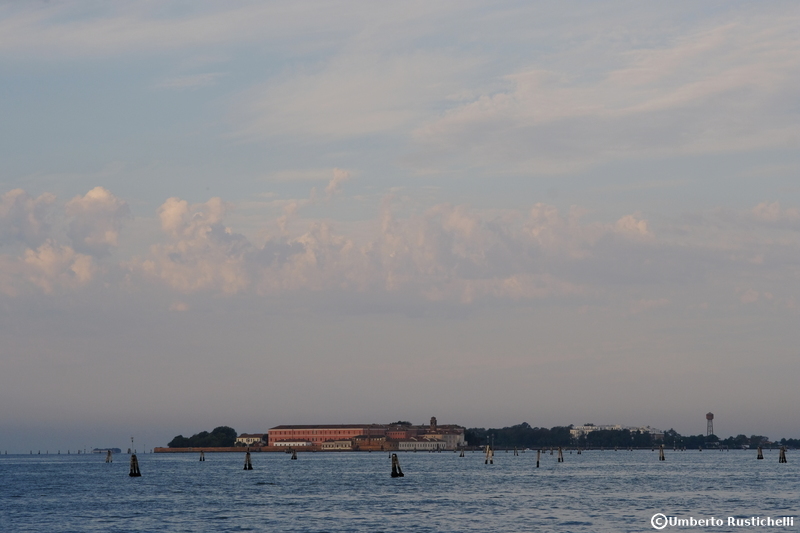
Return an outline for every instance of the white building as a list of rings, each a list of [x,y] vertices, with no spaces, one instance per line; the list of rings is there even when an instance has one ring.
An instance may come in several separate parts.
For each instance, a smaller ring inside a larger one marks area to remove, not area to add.
[[[242,433],[235,441],[235,445],[242,446],[252,446],[257,444],[259,445],[263,444],[263,438],[267,434],[246,434]]]
[[[456,430],[443,429],[435,432],[429,432],[417,438],[441,440],[444,441],[445,450],[455,450],[466,446],[466,442],[464,438],[464,429]]]
[[[339,440],[329,440],[322,443],[321,446],[322,449],[327,451],[340,450],[348,450],[348,451],[353,449],[353,444],[352,440],[346,439],[341,439]]]
[[[441,439],[412,438],[406,439],[397,440],[397,447],[398,451],[429,451],[442,450],[446,449],[445,441]]]
[[[291,448],[299,447],[312,446],[312,443],[308,441],[295,439],[288,439],[284,440],[280,440],[273,443],[273,446],[284,447],[293,447]]]
[[[618,431],[623,430],[628,430],[631,432],[650,433],[655,439],[663,438],[664,432],[649,426],[635,427],[616,425],[601,425],[588,424],[580,426],[574,426],[570,431],[571,437],[576,439],[591,432],[601,430],[614,430]]]

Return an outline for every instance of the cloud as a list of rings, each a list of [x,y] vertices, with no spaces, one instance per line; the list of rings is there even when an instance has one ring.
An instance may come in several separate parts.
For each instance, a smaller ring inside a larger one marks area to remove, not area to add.
[[[25,274],[28,280],[40,288],[46,293],[52,293],[57,288],[76,289],[90,282],[97,272],[97,268],[92,257],[79,253],[67,246],[59,245],[51,241],[47,241],[35,250],[28,249],[24,256]]]
[[[329,198],[335,194],[341,193],[341,184],[344,182],[349,180],[351,176],[350,172],[341,169],[335,168],[333,171],[333,177],[328,184],[325,190],[327,197]]]
[[[662,221],[657,228],[638,211],[606,221],[595,220],[589,211],[575,205],[565,210],[540,201],[527,210],[486,210],[440,202],[424,209],[390,195],[379,200],[376,218],[342,223],[300,216],[300,205],[306,216],[316,205],[309,200],[285,200],[281,216],[260,219],[261,227],[281,229],[277,234],[258,232],[264,240],[258,245],[225,223],[234,206],[218,197],[195,205],[175,196],[166,200],[156,212],[161,232],[144,257],[121,259],[130,272],[126,286],[156,284],[180,294],[260,295],[327,293],[332,298],[358,297],[359,301],[441,302],[462,305],[540,300],[578,301],[611,300],[635,314],[676,302],[680,291],[704,288],[713,275],[714,285],[735,289],[760,278],[763,292],[738,292],[743,304],[768,299],[768,294],[779,294],[782,305],[800,296],[791,292],[783,294],[777,280],[785,280],[799,257],[796,239],[772,237],[774,227],[795,222],[795,210],[765,201],[744,215],[713,212],[673,227]],[[43,241],[26,249],[19,257],[0,255],[0,293],[17,296],[32,285],[47,293],[79,289],[100,278],[105,284],[116,283],[113,264],[98,262],[120,243],[120,226],[130,214],[127,203],[99,186],[65,203],[63,225],[45,229],[43,209],[58,210],[50,194],[34,200],[21,190],[2,196],[4,235],[7,241]],[[337,169],[328,185],[328,194],[334,194],[348,174]],[[756,233],[746,221],[757,221],[764,226]],[[182,299],[173,299],[172,310],[182,310]],[[68,235],[71,244],[59,243],[58,235]]]
[[[326,2],[321,2],[314,6],[301,6],[288,2],[265,5],[258,3],[218,9],[198,5],[179,14],[167,13],[160,9],[145,4],[121,2],[116,4],[96,5],[92,7],[42,3],[8,6],[3,6],[4,16],[0,24],[0,53],[5,54],[53,56],[106,56],[126,53],[151,54],[155,52],[208,45],[218,46],[233,42],[281,41],[299,38],[295,32],[320,30],[341,11]],[[309,10],[322,16],[308,17]]]
[[[298,136],[312,136],[328,139],[344,139],[373,134],[396,135],[408,131],[422,120],[440,102],[459,87],[458,77],[476,64],[476,59],[426,51],[402,52],[382,55],[370,50],[348,50],[349,54],[337,55],[316,71],[287,72],[279,81],[272,81],[248,92],[238,107],[239,135],[248,138],[267,138],[290,134]]]
[[[65,204],[65,211],[70,220],[67,233],[77,251],[100,257],[109,255],[111,248],[118,247],[119,235],[123,221],[131,216],[130,210],[127,203],[117,198],[105,188],[97,186],[82,196],[77,196]]]
[[[23,189],[14,189],[0,196],[0,244],[15,242],[20,242],[30,246],[37,246],[43,242],[47,236],[50,226],[48,219],[52,206],[55,201],[55,196],[49,193],[45,193],[36,198],[31,197]]]
[[[792,56],[800,52],[800,39],[791,28],[796,24],[796,17],[777,22],[769,17],[754,17],[746,21],[710,25],[657,46],[629,49],[612,58],[604,56],[592,77],[580,76],[565,67],[531,68],[509,73],[503,79],[508,88],[482,94],[449,110],[415,129],[414,137],[419,146],[416,157],[420,164],[444,166],[465,157],[472,166],[502,168],[509,172],[566,173],[614,159],[655,157],[726,152],[767,148],[788,148],[800,134],[798,111],[786,105],[795,89],[800,69]],[[580,52],[565,52],[567,58]]]
[[[627,215],[619,219],[615,224],[615,231],[627,235],[639,237],[648,237],[652,236],[648,229],[648,224],[646,220],[640,218],[640,214],[636,214],[632,215]]]
[[[791,228],[800,228],[800,211],[796,208],[782,208],[778,201],[770,203],[765,201],[760,203],[751,210],[752,217],[758,222],[776,226]]]
[[[149,257],[133,266],[149,277],[158,279],[180,292],[191,292],[201,290],[212,290],[227,294],[237,293],[249,285],[249,278],[243,256],[251,244],[242,236],[234,233],[222,224],[223,215],[231,206],[218,198],[213,198],[206,203],[189,205],[186,201],[174,197],[168,199],[158,210],[162,231],[170,238],[169,242],[151,246]]]

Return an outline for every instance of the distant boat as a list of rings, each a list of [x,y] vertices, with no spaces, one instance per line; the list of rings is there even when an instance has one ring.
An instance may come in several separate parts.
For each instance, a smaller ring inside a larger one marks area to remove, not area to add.
[[[93,448],[91,453],[100,454],[105,454],[109,451],[111,451],[113,455],[114,454],[119,454],[121,453],[121,449],[117,448]]]

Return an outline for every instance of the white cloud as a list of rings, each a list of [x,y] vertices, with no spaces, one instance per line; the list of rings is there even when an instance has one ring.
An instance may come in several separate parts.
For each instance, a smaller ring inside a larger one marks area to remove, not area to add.
[[[619,219],[615,224],[615,230],[620,233],[638,237],[650,237],[652,235],[648,229],[648,224],[646,220],[640,218],[640,214],[636,214],[632,215],[627,215]]]
[[[329,198],[332,196],[341,192],[341,184],[344,182],[349,180],[351,176],[350,172],[341,169],[335,168],[333,171],[333,176],[327,186],[325,190],[327,197]]]
[[[467,158],[471,165],[504,169],[510,172],[564,173],[612,159],[653,157],[790,147],[800,134],[798,112],[786,105],[795,91],[800,70],[796,58],[800,50],[800,40],[794,30],[798,18],[789,17],[778,22],[769,17],[755,17],[750,20],[711,26],[683,36],[672,36],[671,42],[659,46],[625,50],[610,61],[607,56],[596,67],[600,74],[588,79],[565,70],[530,68],[506,75],[507,89],[484,94],[439,116],[415,130],[420,164],[445,166],[453,163],[452,157]]]
[[[163,231],[171,240],[167,243],[153,245],[146,260],[134,263],[134,267],[144,272],[147,276],[159,279],[174,289],[183,292],[191,292],[199,290],[210,290],[228,294],[239,292],[249,285],[249,278],[244,261],[244,253],[250,245],[243,236],[235,234],[222,224],[222,218],[230,206],[217,197],[203,204],[190,205],[184,200],[172,197],[159,208],[158,213]]]
[[[313,72],[288,72],[277,82],[271,82],[249,92],[244,103],[239,105],[240,135],[251,138],[282,136],[288,134],[317,136],[329,139],[341,139],[373,134],[397,134],[408,130],[429,113],[451,92],[458,87],[458,76],[476,64],[474,59],[447,55],[433,52],[397,53],[385,56],[366,50],[335,57],[320,70]]]
[[[67,232],[76,250],[98,256],[110,255],[110,249],[118,246],[119,236],[123,221],[131,215],[128,204],[116,197],[105,188],[98,186],[89,191],[83,197],[79,196],[74,198],[65,205],[65,211],[70,220]]]
[[[85,285],[92,280],[95,275],[97,268],[91,256],[79,253],[67,246],[59,245],[51,241],[47,241],[35,250],[29,249],[25,252],[24,261],[26,268],[25,274],[28,280],[39,287],[46,293],[52,293],[56,288],[75,289]]]

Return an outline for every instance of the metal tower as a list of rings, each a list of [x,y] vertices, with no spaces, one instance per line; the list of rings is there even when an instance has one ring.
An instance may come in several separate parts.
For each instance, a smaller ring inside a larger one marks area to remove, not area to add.
[[[714,434],[713,425],[713,421],[714,417],[713,413],[708,413],[706,414],[707,424],[707,436],[710,436]]]

